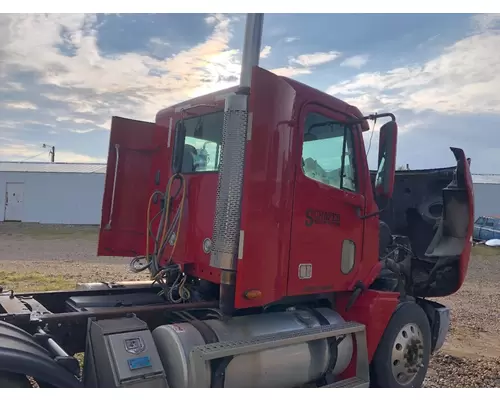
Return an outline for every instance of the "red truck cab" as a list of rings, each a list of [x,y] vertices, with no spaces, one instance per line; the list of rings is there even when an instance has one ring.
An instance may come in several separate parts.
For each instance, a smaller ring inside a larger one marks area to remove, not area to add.
[[[240,243],[237,264],[235,307],[242,308],[263,306],[287,297],[351,291],[358,285],[369,287],[379,275],[381,267],[379,249],[380,223],[362,135],[368,125],[357,108],[331,96],[288,78],[279,77],[255,66],[252,78],[241,207]],[[172,171],[176,128],[182,119],[186,128],[182,172],[185,182],[186,195],[179,232],[172,257],[188,275],[216,284],[220,282],[221,270],[210,266],[210,250],[216,199],[225,97],[236,90],[232,88],[187,101],[160,111],[154,124],[117,118],[112,121],[106,188],[104,196],[98,255],[134,257],[145,254],[148,225],[155,230],[154,216],[161,211],[162,201],[154,192],[164,192]],[[443,290],[433,290],[438,295],[445,295],[458,289],[463,281],[469,258],[473,203],[469,166],[462,151],[456,148],[460,187],[445,190],[444,231],[434,238],[432,254],[418,260],[415,270],[428,275],[436,262],[435,257],[455,258],[459,264],[451,273],[455,283]],[[449,219],[456,200],[465,214],[461,219]],[[151,239],[148,251],[154,251]],[[428,236],[427,245],[431,244],[432,236]],[[249,291],[259,295],[248,297]]]

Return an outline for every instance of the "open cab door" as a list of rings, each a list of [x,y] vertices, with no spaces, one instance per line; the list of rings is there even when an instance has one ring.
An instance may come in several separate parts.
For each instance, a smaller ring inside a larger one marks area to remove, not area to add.
[[[155,136],[161,133],[155,124],[118,117],[113,117],[111,127],[105,186],[103,198],[100,230],[97,256],[134,257],[144,253],[145,247],[146,223],[146,213],[151,192],[154,183],[152,174],[153,156],[159,149],[159,141],[155,141]]]

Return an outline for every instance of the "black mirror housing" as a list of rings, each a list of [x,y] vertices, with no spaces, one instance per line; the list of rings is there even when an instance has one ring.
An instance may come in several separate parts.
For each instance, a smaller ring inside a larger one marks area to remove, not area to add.
[[[396,163],[397,141],[398,127],[396,121],[389,121],[381,127],[380,132],[377,173],[375,180],[375,192],[377,195],[388,199],[392,197],[394,186]]]
[[[182,169],[185,143],[185,139],[186,129],[182,120],[177,125],[175,133],[174,146],[174,150],[172,158],[172,165],[173,173],[176,174],[180,173]]]

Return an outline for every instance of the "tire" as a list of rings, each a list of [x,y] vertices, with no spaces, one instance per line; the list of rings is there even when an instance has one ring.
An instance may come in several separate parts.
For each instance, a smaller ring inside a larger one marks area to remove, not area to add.
[[[0,374],[0,388],[34,388],[26,376],[14,373],[9,372],[5,372],[1,371]]]
[[[409,302],[401,305],[392,316],[378,346],[370,367],[370,379],[372,387],[387,388],[410,388],[421,387],[425,378],[428,368],[431,350],[431,334],[429,321],[423,309],[415,303]]]

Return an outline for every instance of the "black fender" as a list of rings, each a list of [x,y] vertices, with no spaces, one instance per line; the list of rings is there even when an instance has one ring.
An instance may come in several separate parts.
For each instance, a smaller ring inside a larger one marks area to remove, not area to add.
[[[48,351],[37,343],[31,335],[18,327],[2,321],[0,321],[0,375],[2,371],[30,376],[37,380],[53,387],[66,388],[74,388],[83,387],[79,379],[53,360]]]
[[[428,318],[431,329],[431,352],[434,353],[442,348],[450,327],[450,309],[447,307],[437,302],[421,298],[417,298],[417,302],[424,310]]]

